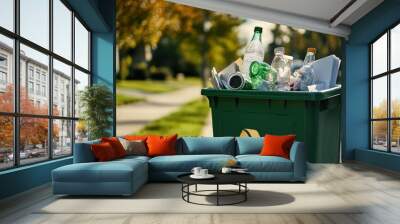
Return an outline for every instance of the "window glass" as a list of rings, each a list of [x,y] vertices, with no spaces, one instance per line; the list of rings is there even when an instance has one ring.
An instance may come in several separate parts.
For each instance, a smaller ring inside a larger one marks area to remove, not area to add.
[[[72,71],[71,66],[65,64],[59,61],[54,59],[53,62],[53,93],[52,91],[53,97],[53,115],[65,117],[72,117],[72,77],[71,73]]]
[[[0,26],[7,29],[11,31],[14,31],[14,21],[13,23],[14,17],[14,0],[0,0]]]
[[[0,35],[0,111],[5,112],[14,112],[14,84],[13,61],[13,40],[2,35]]]
[[[69,60],[71,60],[71,51],[72,41],[71,43],[72,35],[72,12],[59,0],[53,0],[53,51],[56,53]]]
[[[372,58],[372,64],[373,76],[380,74],[387,71],[387,34],[386,34],[381,37],[375,42],[373,43],[372,48],[373,55]]]
[[[387,151],[387,121],[373,121],[371,127],[372,125],[372,133],[373,149],[384,151]]]
[[[396,153],[400,153],[400,120],[395,120],[391,121],[391,151]]]
[[[75,17],[75,63],[79,65],[84,68],[89,70],[89,33],[79,20]]]
[[[86,122],[83,120],[77,120],[79,121],[75,121],[75,142],[83,142],[88,140],[88,131]]]
[[[399,68],[400,66],[400,24],[391,30],[391,69]]]
[[[53,132],[52,136],[53,140],[53,157],[59,157],[69,155],[73,154],[72,153],[72,121],[70,120],[66,120],[56,119],[58,120],[53,120]]]
[[[385,76],[373,80],[372,87],[373,87],[372,92],[372,98],[373,96],[372,103],[373,106],[372,111],[373,113],[372,118],[387,118],[387,77]]]
[[[400,76],[400,72],[393,74],[391,74],[391,89],[390,87],[391,95],[391,117],[400,118]]]
[[[22,36],[31,41],[47,49],[49,45],[49,0],[20,0],[20,32]]]
[[[20,120],[20,153],[19,151],[20,157],[20,163],[23,164],[33,163],[49,159],[48,146],[48,119],[40,118],[21,117]]]
[[[14,133],[13,130],[14,129],[13,122],[13,118],[10,116],[2,116],[0,114],[0,166],[0,170],[3,169],[7,168],[12,167],[14,163],[13,142]]]
[[[80,117],[81,112],[80,101],[80,96],[82,92],[89,84],[89,75],[77,69],[75,69],[75,117]]]
[[[48,93],[48,63],[49,59],[48,56],[22,44],[21,43],[20,60],[20,107],[21,113],[30,114],[39,114],[44,115],[48,114],[48,106],[49,102]],[[35,90],[32,95],[29,90],[29,73],[29,69],[25,68],[33,68],[35,73],[35,77],[33,80]],[[46,77],[44,81],[42,77]],[[44,86],[44,92],[42,91]]]

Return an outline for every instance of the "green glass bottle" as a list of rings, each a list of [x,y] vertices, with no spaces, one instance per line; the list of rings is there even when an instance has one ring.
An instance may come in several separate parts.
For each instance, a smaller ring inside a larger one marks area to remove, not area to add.
[[[276,82],[276,71],[268,64],[263,62],[253,61],[250,66],[250,76],[253,89],[259,89],[259,88],[264,82],[265,81],[268,86],[267,85],[268,90],[273,90]]]

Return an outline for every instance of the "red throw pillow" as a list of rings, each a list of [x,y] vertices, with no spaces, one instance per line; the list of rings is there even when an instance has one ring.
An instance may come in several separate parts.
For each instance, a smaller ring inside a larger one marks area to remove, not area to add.
[[[148,150],[148,156],[152,157],[166,155],[175,155],[176,153],[176,146],[177,134],[176,134],[172,136],[148,136],[147,141],[146,139]]]
[[[117,157],[118,158],[125,157],[126,155],[126,151],[121,143],[117,137],[103,137],[101,140],[101,142],[106,142],[110,143],[110,144],[114,150]]]
[[[113,148],[111,144],[107,142],[102,142],[104,143],[94,144],[91,145],[91,149],[97,161],[103,162],[104,161],[109,161],[117,158],[117,157]]]
[[[149,137],[147,136],[139,136],[131,135],[127,135],[123,137],[125,139],[131,141],[141,140],[142,141],[147,141],[145,140]]]
[[[260,155],[265,156],[278,156],[283,157],[289,159],[290,157],[290,149],[296,137],[295,135],[288,135],[280,136],[268,135],[268,134],[264,136],[264,142],[263,147],[260,153]]]

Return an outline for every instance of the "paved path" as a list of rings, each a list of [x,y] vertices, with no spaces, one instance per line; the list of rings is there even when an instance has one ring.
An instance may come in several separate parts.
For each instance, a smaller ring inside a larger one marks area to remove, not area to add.
[[[145,98],[146,102],[141,102],[134,104],[130,104],[117,107],[117,135],[124,135],[133,133],[139,131],[144,126],[150,122],[166,115],[178,109],[183,104],[201,97],[200,92],[200,87],[193,86],[185,88],[173,92],[158,94],[141,94],[140,96]],[[118,92],[127,95],[138,96],[137,91],[123,90],[118,90]]]
[[[203,128],[201,136],[210,137],[214,136],[213,135],[212,122],[211,111],[208,116],[204,127]]]

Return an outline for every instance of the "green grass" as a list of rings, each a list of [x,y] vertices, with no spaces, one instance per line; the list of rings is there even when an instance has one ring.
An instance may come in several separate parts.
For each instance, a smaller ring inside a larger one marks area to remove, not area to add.
[[[136,90],[147,93],[164,93],[174,91],[182,88],[189,85],[200,85],[200,79],[198,78],[194,78],[190,77],[192,78],[184,78],[186,79],[180,81],[176,80],[161,81],[149,80],[122,80],[117,82],[117,88],[127,89],[131,89]]]
[[[143,135],[147,135],[151,134],[160,135],[169,135],[177,133],[180,136],[199,136],[201,133],[204,126],[205,125],[209,110],[208,103],[207,99],[200,99],[188,103],[183,105],[176,111],[150,123],[137,133],[134,134]]]
[[[130,96],[119,94],[118,93],[116,97],[117,101],[117,106],[128,104],[131,104],[143,101],[145,100],[142,98]]]

